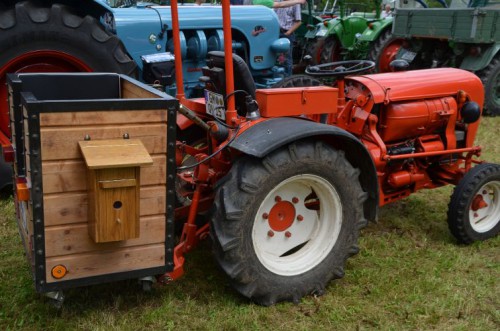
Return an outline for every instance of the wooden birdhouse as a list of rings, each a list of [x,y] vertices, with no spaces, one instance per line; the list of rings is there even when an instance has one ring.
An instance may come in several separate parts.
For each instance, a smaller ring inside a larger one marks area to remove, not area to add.
[[[139,223],[140,166],[153,165],[153,160],[140,140],[136,139],[112,139],[114,140],[80,141],[79,145],[88,169],[88,193],[89,197],[88,214],[89,235],[97,243],[127,240],[139,237],[140,221]]]

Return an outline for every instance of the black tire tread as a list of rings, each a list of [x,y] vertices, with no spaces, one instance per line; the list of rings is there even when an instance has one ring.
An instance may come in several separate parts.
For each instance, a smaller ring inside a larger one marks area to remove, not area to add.
[[[481,80],[483,84],[485,91],[485,99],[484,114],[491,116],[500,116],[500,106],[494,102],[491,98],[492,95],[495,94],[493,90],[497,87],[492,85],[495,83],[495,73],[500,76],[500,58],[498,55],[490,62],[486,68],[476,73]]]
[[[95,59],[93,64],[87,64],[97,71],[107,71],[121,73],[131,76],[135,76],[137,67],[135,63],[128,55],[122,42],[117,36],[105,31],[96,19],[89,15],[82,17],[75,14],[71,7],[54,2],[50,7],[45,7],[31,1],[16,2],[15,7],[0,12],[0,33],[4,36],[1,41],[4,45],[0,51],[5,51],[9,48],[17,45],[24,44],[34,41],[50,39],[65,38],[60,40],[61,44],[71,43],[76,48],[80,48],[83,55],[92,52]],[[112,55],[113,61],[103,61]],[[34,36],[27,37],[28,33]],[[23,40],[27,38],[31,40]]]
[[[376,39],[372,44],[369,51],[367,59],[368,60],[375,62],[376,66],[375,64],[374,71],[376,72],[380,72],[379,65],[380,60],[380,56],[383,50],[386,46],[393,38],[391,29],[387,29],[380,34],[379,38]]]

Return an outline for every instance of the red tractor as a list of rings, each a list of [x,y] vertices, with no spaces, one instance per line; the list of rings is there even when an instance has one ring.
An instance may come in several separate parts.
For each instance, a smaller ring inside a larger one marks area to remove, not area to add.
[[[343,277],[345,260],[358,252],[358,231],[377,217],[378,207],[404,198],[421,189],[430,189],[449,184],[457,185],[451,198],[448,215],[449,228],[459,242],[467,244],[495,236],[500,230],[500,166],[476,160],[482,148],[473,145],[480,120],[484,97],[481,81],[471,73],[456,69],[439,69],[356,76],[348,76],[371,70],[375,63],[368,61],[346,61],[309,67],[306,71],[311,77],[336,77],[336,87],[319,86],[281,89],[256,90],[245,63],[236,54],[227,62],[231,44],[225,46],[225,53],[212,52],[203,79],[206,84],[206,99],[186,100],[180,94],[181,109],[191,118],[178,121],[181,127],[198,124],[204,138],[177,142],[178,181],[190,211],[182,233],[186,243],[209,227],[197,227],[195,215],[211,211],[209,224],[217,261],[230,278],[237,292],[267,306],[284,300],[297,302],[303,296],[312,293],[322,293],[330,279]],[[176,251],[179,261],[187,246],[181,242]],[[228,11],[227,2],[222,8]]]
[[[345,61],[309,67],[305,72],[311,76],[336,78],[335,87],[317,86],[257,90],[245,61],[232,53],[229,0],[222,0],[225,36],[224,52],[211,52],[201,80],[205,85],[205,98],[186,99],[182,90],[182,62],[178,37],[177,0],[172,0],[176,76],[180,106],[177,118],[177,141],[168,136],[167,145],[175,148],[175,158],[166,156],[177,168],[176,181],[170,173],[166,181],[167,195],[176,195],[175,224],[183,230],[174,247],[167,247],[166,252],[173,260],[159,280],[167,282],[183,275],[184,254],[192,249],[200,239],[211,236],[216,259],[238,292],[260,304],[271,305],[280,301],[298,302],[303,296],[313,293],[322,294],[330,280],[343,277],[346,259],[358,253],[358,234],[368,221],[376,221],[379,207],[404,198],[421,189],[431,189],[450,184],[457,185],[452,195],[448,213],[449,229],[460,243],[466,244],[496,236],[500,230],[500,166],[477,160],[482,148],[473,145],[483,106],[484,94],[481,82],[475,75],[462,70],[449,68],[353,76],[371,70],[375,63],[368,61]],[[51,270],[54,278],[67,273],[62,263]],[[41,263],[41,269],[48,269],[42,276],[41,289],[50,278],[48,265]],[[40,142],[39,135],[31,135],[29,149]],[[33,184],[35,196],[45,189],[45,181],[43,187]],[[167,225],[167,239],[173,244],[173,232]],[[30,160],[32,165],[38,155],[32,152]],[[55,279],[51,285],[48,289],[58,289]],[[167,209],[172,208],[173,200],[167,200]],[[38,128],[33,114],[33,128]],[[61,121],[62,115],[53,120]]]

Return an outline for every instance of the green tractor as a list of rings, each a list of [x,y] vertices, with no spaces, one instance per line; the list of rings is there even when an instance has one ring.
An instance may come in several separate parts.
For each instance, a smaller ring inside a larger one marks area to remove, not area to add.
[[[381,9],[387,4],[394,5],[398,8],[428,8],[427,4],[422,0],[406,0],[399,2],[388,2],[381,0],[373,0],[370,5],[349,3],[339,0],[339,16],[332,19],[323,21],[308,31],[305,35],[307,54],[311,56],[312,65],[342,60],[367,59],[373,60],[376,64],[375,70],[380,72],[389,71],[389,64],[395,57],[401,46],[402,39],[392,37],[392,29],[393,21],[392,12],[386,16]],[[446,2],[439,0],[439,4],[446,6]],[[363,11],[356,11],[362,7]]]
[[[409,69],[417,69],[441,67],[455,67],[474,72],[483,82],[485,89],[485,114],[500,116],[500,30],[497,28],[500,14],[500,0],[472,0],[468,2],[452,0],[449,8],[429,9],[425,11],[417,9],[402,9],[397,11],[394,18],[393,36],[402,46],[397,50],[395,58],[406,60],[409,64]]]

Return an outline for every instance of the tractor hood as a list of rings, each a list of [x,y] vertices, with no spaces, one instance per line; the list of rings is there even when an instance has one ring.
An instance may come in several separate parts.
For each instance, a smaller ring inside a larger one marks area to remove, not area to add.
[[[438,69],[431,69],[400,72],[379,74],[350,77],[346,78],[347,82],[357,82],[369,89],[374,99],[375,103],[385,103],[401,101],[442,97],[456,94],[459,90],[463,90],[470,96],[472,100],[478,103],[482,109],[484,98],[484,91],[482,83],[478,77],[472,73],[464,70],[451,68],[442,68]]]

